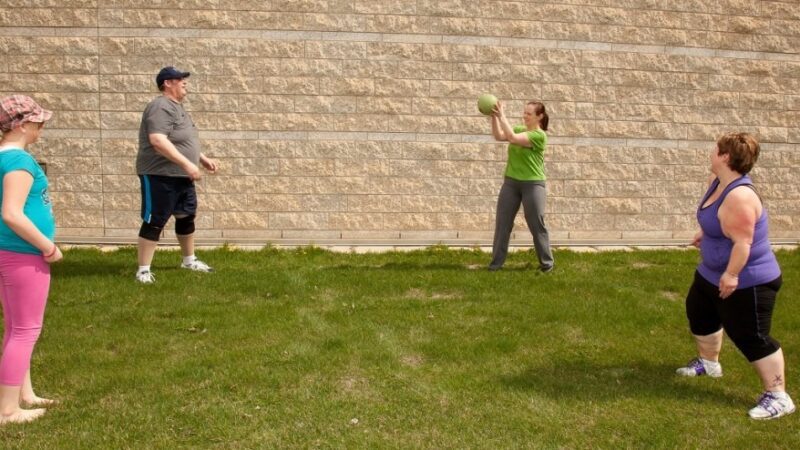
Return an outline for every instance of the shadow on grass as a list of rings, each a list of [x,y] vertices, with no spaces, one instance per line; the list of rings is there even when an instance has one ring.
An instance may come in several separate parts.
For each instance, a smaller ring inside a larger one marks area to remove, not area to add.
[[[51,265],[52,277],[63,277],[67,278],[72,277],[101,276],[115,276],[123,274],[129,275],[132,278],[137,266],[135,260],[129,262],[103,261],[102,263],[95,260],[67,260]]]
[[[580,401],[610,401],[628,398],[648,398],[657,397],[694,402],[700,401],[723,404],[750,403],[751,398],[722,391],[724,380],[706,378],[683,378],[676,375],[675,370],[678,365],[657,364],[641,361],[632,361],[611,365],[589,360],[583,361],[551,361],[546,364],[528,367],[519,373],[500,376],[499,381],[511,389],[536,392],[557,399]]]
[[[342,271],[357,270],[367,270],[378,271],[382,270],[393,271],[408,271],[431,270],[465,270],[466,266],[463,264],[437,263],[415,264],[417,263],[387,263],[376,265],[365,265],[343,264],[335,265],[328,267],[324,267],[323,270],[338,270]]]
[[[343,264],[326,267],[323,270],[373,270],[378,271],[382,270],[393,271],[445,270],[479,272],[490,272],[488,269],[488,262],[482,263],[414,263],[403,262],[399,263],[388,263],[377,265],[363,265]],[[534,267],[532,263],[507,265],[495,272],[514,272],[531,271]]]
[[[51,265],[52,276],[61,278],[106,277],[106,276],[115,277],[121,276],[133,280],[136,271],[138,266],[135,258],[129,261],[104,261],[100,262],[96,260],[68,260]],[[178,265],[163,264],[163,265],[153,265],[153,271],[158,273],[175,272],[182,270]]]

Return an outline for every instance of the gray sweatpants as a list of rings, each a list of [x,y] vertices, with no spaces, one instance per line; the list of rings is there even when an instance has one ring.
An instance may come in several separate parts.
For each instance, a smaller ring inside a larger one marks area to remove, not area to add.
[[[499,269],[504,264],[508,251],[510,237],[514,224],[514,220],[521,205],[523,206],[524,216],[529,229],[533,236],[534,245],[541,270],[546,270],[552,267],[554,263],[549,241],[549,235],[544,220],[544,215],[546,203],[546,189],[544,181],[521,181],[505,178],[498,197],[496,217],[496,224],[493,245],[493,257],[489,269]]]

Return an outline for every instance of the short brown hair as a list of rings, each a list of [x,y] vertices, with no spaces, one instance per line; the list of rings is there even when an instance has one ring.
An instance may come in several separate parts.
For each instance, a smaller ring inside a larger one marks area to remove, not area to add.
[[[728,168],[741,174],[749,173],[757,161],[760,151],[760,145],[754,136],[748,133],[736,133],[734,132],[723,135],[717,140],[718,155],[729,155]]]

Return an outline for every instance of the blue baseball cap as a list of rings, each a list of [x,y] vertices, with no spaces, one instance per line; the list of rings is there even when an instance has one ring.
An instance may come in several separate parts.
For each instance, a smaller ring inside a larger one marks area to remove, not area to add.
[[[157,87],[161,88],[165,80],[180,79],[186,78],[190,76],[190,72],[183,72],[179,70],[172,66],[168,66],[161,69],[158,74],[156,78]]]

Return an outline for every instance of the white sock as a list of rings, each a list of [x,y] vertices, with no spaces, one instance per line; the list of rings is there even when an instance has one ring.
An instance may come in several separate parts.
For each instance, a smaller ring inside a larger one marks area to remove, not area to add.
[[[190,264],[196,260],[196,258],[194,254],[191,254],[193,255],[183,257],[183,264]]]
[[[703,358],[700,358],[701,362],[705,365],[709,367],[717,367],[721,364],[719,362],[715,361],[708,360]]]
[[[149,272],[151,267],[150,265],[146,265],[144,266],[139,266],[138,273],[147,272]]]
[[[780,399],[784,399],[788,398],[788,394],[784,391],[776,391],[772,390],[774,391],[770,391],[775,397]]]

